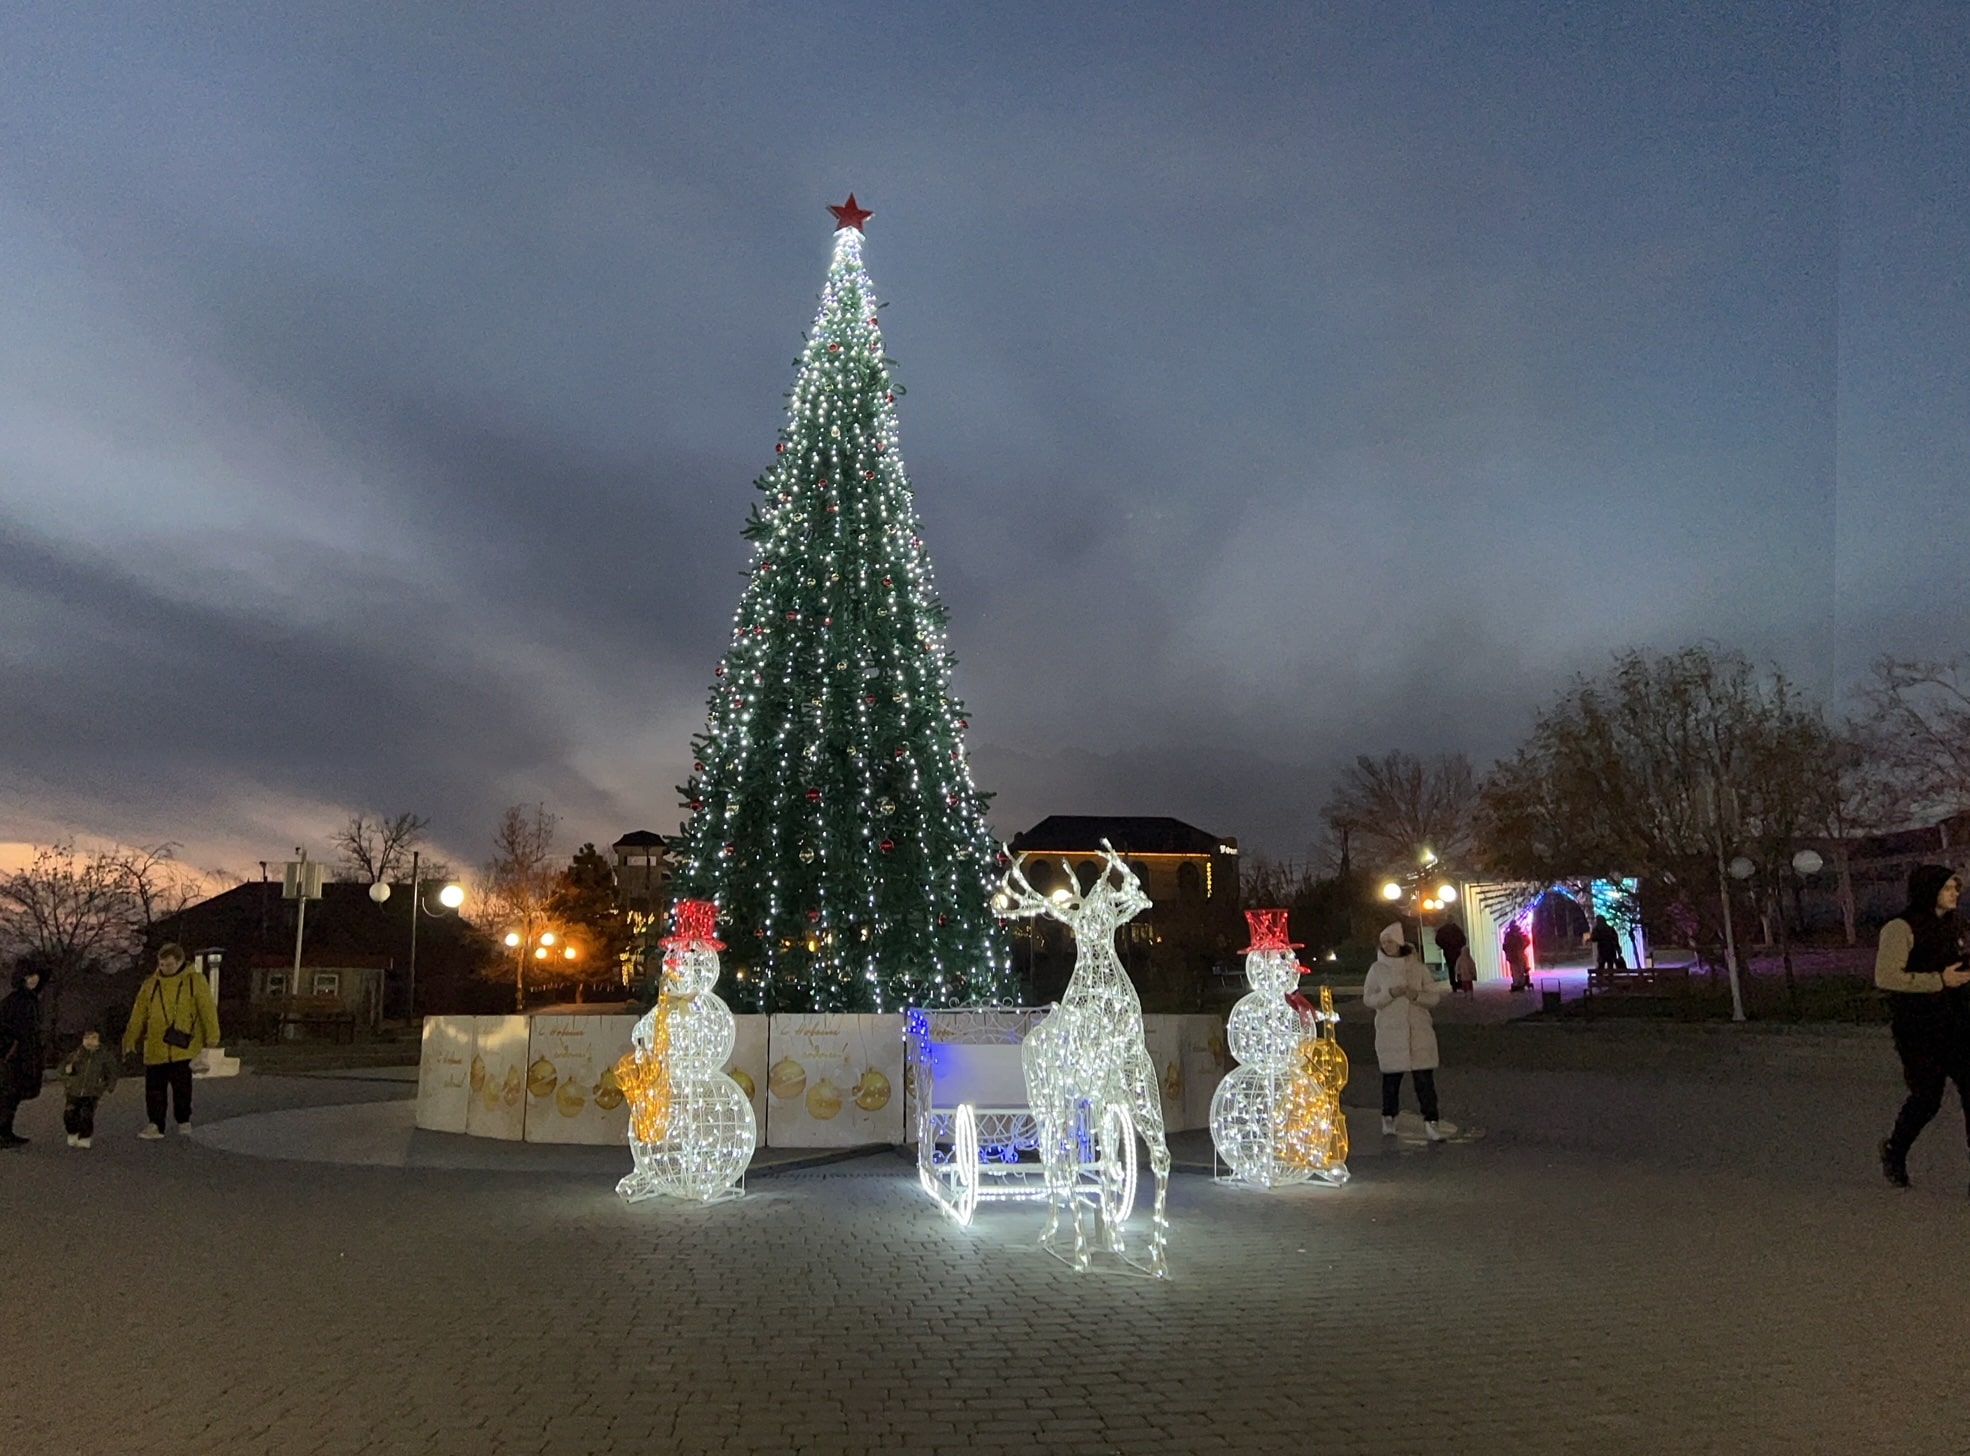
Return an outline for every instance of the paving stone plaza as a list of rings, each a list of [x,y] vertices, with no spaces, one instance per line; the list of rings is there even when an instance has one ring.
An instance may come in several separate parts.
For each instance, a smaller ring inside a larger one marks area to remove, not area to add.
[[[357,1106],[316,1121],[400,1118],[408,1084],[371,1078],[249,1076],[200,1086],[200,1137],[139,1143],[140,1091],[126,1084],[108,1101],[93,1151],[64,1148],[55,1087],[22,1115],[33,1147],[0,1160],[0,1203],[8,1232],[7,1400],[0,1402],[0,1451],[160,1453],[949,1452],[1950,1452],[1970,1450],[1970,1413],[1951,1371],[1970,1307],[1970,1180],[1953,1104],[1917,1148],[1910,1194],[1881,1185],[1871,1154],[1899,1096],[1885,1030],[1792,1034],[1755,1029],[1521,1024],[1443,1028],[1445,1116],[1486,1129],[1484,1138],[1432,1147],[1409,1135],[1384,1144],[1371,1109],[1373,1064],[1352,1025],[1353,1184],[1261,1195],[1221,1187],[1196,1170],[1173,1180],[1170,1282],[1072,1272],[1037,1249],[1033,1207],[991,1206],[965,1231],[938,1217],[895,1152],[754,1173],[743,1201],[712,1207],[619,1203],[611,1189],[627,1155],[518,1166],[363,1165],[246,1154],[258,1116],[285,1109]],[[1209,1148],[1191,1137],[1179,1151],[1197,1167]]]

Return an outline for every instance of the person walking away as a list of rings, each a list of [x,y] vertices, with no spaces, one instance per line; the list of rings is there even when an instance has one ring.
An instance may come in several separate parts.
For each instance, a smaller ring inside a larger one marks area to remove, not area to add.
[[[1510,973],[1512,991],[1516,992],[1529,989],[1531,984],[1527,953],[1531,944],[1530,939],[1516,920],[1507,927],[1502,939],[1501,945]]]
[[[122,1043],[126,1054],[142,1049],[145,1072],[146,1124],[139,1137],[154,1140],[164,1136],[167,1092],[180,1130],[190,1125],[192,1114],[192,1061],[208,1046],[220,1044],[219,1025],[210,987],[203,974],[186,968],[185,952],[172,942],[159,949],[156,968],[139,989]]]
[[[21,1149],[31,1141],[15,1132],[14,1121],[19,1104],[39,1096],[44,1073],[39,1001],[42,973],[23,959],[14,972],[11,992],[0,1000],[0,1149]]]
[[[1889,1137],[1879,1145],[1882,1174],[1893,1187],[1908,1188],[1907,1154],[1919,1134],[1939,1111],[1947,1082],[1953,1080],[1965,1110],[1966,1141],[1970,1143],[1970,1089],[1966,1089],[1966,1045],[1970,1039],[1970,973],[1964,969],[1958,945],[1957,905],[1960,893],[1959,878],[1945,865],[1919,865],[1909,873],[1907,906],[1901,916],[1883,926],[1877,945],[1875,983],[1887,997],[1893,1041],[1908,1091]]]
[[[61,1066],[65,1099],[64,1122],[69,1146],[85,1149],[92,1147],[95,1114],[100,1099],[114,1089],[119,1073],[119,1058],[103,1044],[100,1033],[92,1028],[84,1033],[80,1043]]]
[[[1434,1073],[1440,1059],[1430,1010],[1444,994],[1413,946],[1407,943],[1403,926],[1398,921],[1385,928],[1378,938],[1379,953],[1364,982],[1363,1001],[1375,1014],[1375,1051],[1382,1078],[1382,1132],[1393,1136],[1403,1074],[1411,1075],[1430,1141],[1441,1141],[1456,1130],[1440,1122]]]
[[[1467,976],[1463,968],[1468,940],[1464,930],[1452,919],[1434,931],[1434,940],[1441,953],[1452,992],[1472,989],[1473,976]]]
[[[1619,968],[1621,960],[1620,941],[1619,934],[1603,915],[1595,915],[1589,934],[1596,953],[1596,972],[1611,972]]]

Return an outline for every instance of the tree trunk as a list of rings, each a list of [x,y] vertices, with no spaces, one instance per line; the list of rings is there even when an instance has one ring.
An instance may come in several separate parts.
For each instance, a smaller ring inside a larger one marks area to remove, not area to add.
[[[1842,916],[1845,944],[1850,948],[1856,945],[1856,914],[1849,849],[1845,842],[1840,842],[1835,847],[1838,881],[1837,896]]]

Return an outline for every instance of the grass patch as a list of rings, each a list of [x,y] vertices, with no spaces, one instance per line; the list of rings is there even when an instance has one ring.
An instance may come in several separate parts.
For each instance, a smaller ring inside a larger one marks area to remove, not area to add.
[[[1803,1024],[1878,1024],[1887,1022],[1887,1004],[1870,977],[1815,974],[1796,978],[1796,991],[1790,994],[1781,976],[1740,976],[1748,1019]],[[1601,1019],[1658,1020],[1692,1022],[1732,1020],[1732,1004],[1725,975],[1693,977],[1686,990],[1599,992],[1535,1014],[1542,1020],[1571,1021]]]

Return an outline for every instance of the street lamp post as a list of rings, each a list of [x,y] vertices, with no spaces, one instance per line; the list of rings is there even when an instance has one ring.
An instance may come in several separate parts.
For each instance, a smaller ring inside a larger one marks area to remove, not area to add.
[[[516,1012],[524,1012],[524,971],[530,948],[533,959],[544,962],[556,956],[555,946],[559,945],[558,955],[569,962],[578,959],[577,948],[560,940],[552,929],[538,932],[514,930],[505,934],[504,943],[516,953]]]
[[[419,917],[424,916],[436,918],[445,913],[456,913],[466,898],[464,888],[455,882],[445,883],[437,896],[442,909],[434,912],[424,903],[421,891],[421,850],[414,850],[411,875],[410,946],[407,977],[408,981],[407,1016],[412,1020],[416,1019],[415,992]],[[391,892],[387,882],[379,880],[370,887],[370,897],[379,905],[387,901]]]

